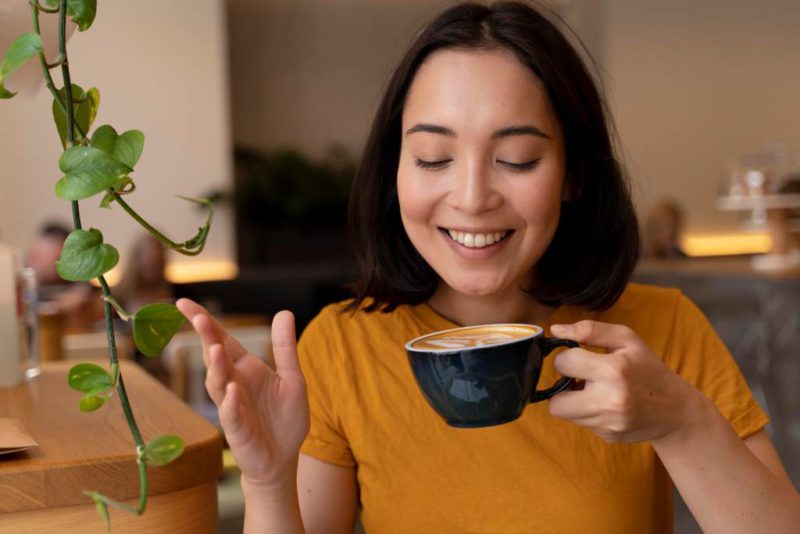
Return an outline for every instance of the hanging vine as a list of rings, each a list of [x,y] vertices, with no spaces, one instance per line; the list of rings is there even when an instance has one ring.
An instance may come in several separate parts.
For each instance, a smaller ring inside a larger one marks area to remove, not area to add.
[[[68,17],[82,33],[91,27],[97,11],[97,0],[29,0],[33,31],[21,35],[12,43],[0,64],[0,99],[9,99],[16,95],[4,86],[9,76],[27,61],[38,56],[45,83],[53,98],[52,111],[55,124],[63,149],[57,165],[63,175],[55,184],[55,195],[70,203],[74,229],[66,239],[56,269],[62,278],[69,281],[83,282],[96,279],[102,291],[109,356],[109,369],[93,363],[81,363],[71,368],[68,375],[68,386],[84,394],[78,403],[80,411],[94,411],[106,404],[115,392],[119,398],[134,444],[140,484],[139,501],[136,507],[112,499],[95,491],[84,491],[85,496],[93,499],[110,532],[109,505],[137,515],[143,514],[147,506],[148,488],[147,467],[166,465],[182,454],[184,446],[181,437],[169,435],[157,436],[146,443],[139,429],[127,395],[119,365],[112,316],[114,311],[123,320],[132,322],[133,338],[138,349],[148,357],[157,357],[186,320],[174,305],[161,303],[146,305],[134,313],[124,310],[114,298],[104,275],[118,264],[119,254],[113,246],[104,242],[102,233],[96,228],[83,229],[79,202],[101,195],[100,207],[111,209],[115,203],[136,222],[153,235],[166,247],[186,255],[197,255],[204,249],[213,215],[212,205],[206,199],[179,197],[208,208],[207,219],[196,235],[182,242],[173,241],[138,214],[124,198],[136,190],[133,173],[144,149],[144,134],[138,130],[119,132],[109,124],[92,129],[100,104],[100,92],[94,87],[87,90],[72,82],[66,42],[66,27]],[[42,43],[39,16],[58,15],[58,55],[48,63]],[[63,85],[58,89],[51,74],[53,69],[60,69]]]

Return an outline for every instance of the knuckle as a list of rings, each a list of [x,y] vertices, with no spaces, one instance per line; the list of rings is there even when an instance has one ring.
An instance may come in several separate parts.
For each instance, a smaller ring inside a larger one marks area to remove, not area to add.
[[[623,336],[626,338],[630,338],[635,336],[634,332],[629,326],[621,324],[619,324],[615,326],[617,326],[619,333],[619,335]]]
[[[576,325],[576,329],[582,337],[593,337],[597,330],[597,323],[592,320],[581,320]]]
[[[607,404],[609,411],[615,414],[624,416],[631,411],[632,403],[632,398],[628,391],[618,391],[610,395]],[[620,422],[624,424],[624,421]]]
[[[606,370],[610,379],[620,382],[626,382],[631,377],[633,370],[633,363],[627,355],[623,354],[617,354],[609,357],[606,360]]]

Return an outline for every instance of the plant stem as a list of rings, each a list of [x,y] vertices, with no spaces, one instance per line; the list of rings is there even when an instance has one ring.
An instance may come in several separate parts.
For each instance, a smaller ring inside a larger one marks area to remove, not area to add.
[[[59,104],[63,107],[64,105],[59,96],[51,75],[50,74],[49,69],[44,52],[43,50],[39,55],[40,63],[41,64],[46,84],[51,93]],[[33,22],[34,31],[41,37],[41,33],[38,12],[38,4],[36,0],[30,0]],[[66,107],[62,110],[66,113]]]
[[[59,55],[65,59],[61,66],[65,90],[66,102],[67,135],[66,144],[68,148],[74,145],[75,133],[74,107],[68,58],[66,47],[66,16],[67,0],[59,0],[59,20],[58,35]],[[118,376],[117,389],[125,416],[133,438],[137,446],[137,451],[145,446],[144,441],[133,414],[126,391],[122,374]],[[104,305],[105,323],[112,368],[119,367],[112,316],[112,306],[106,299]],[[146,466],[139,460],[140,496],[139,507],[137,511],[140,515],[145,509],[147,497],[147,479]],[[71,201],[74,229],[81,229],[80,211],[78,201]],[[100,276],[98,280],[105,298],[112,298],[110,289],[104,277]],[[35,16],[37,28],[39,16]]]
[[[66,144],[68,148],[74,145],[74,109],[71,79],[66,48],[66,20],[67,16],[66,9],[67,0],[60,0],[59,9],[59,18],[58,35],[59,55],[64,59],[61,64],[61,68],[65,91],[66,101],[67,129],[67,140]]]
[[[39,4],[37,0],[31,0],[31,5],[32,5],[39,11],[50,14],[54,14],[59,12],[59,8],[47,8]]]
[[[119,303],[113,296],[109,295],[104,297],[104,301],[109,303],[115,309],[117,313],[123,320],[127,322],[132,316],[132,315],[127,312]]]
[[[45,56],[44,49],[39,55],[40,62],[45,80],[45,84],[52,95],[55,101],[65,115],[67,115],[67,109],[64,102],[59,94],[49,70],[51,68],[62,64],[67,61],[65,56],[57,58],[55,64],[48,64]],[[52,11],[48,11],[38,5],[37,0],[30,0],[34,30],[41,38],[41,33],[38,12],[39,14],[39,10],[49,13],[58,13],[58,8]],[[79,125],[75,123],[75,127],[82,138],[86,137],[85,133]]]
[[[205,242],[199,248],[191,249],[187,248],[189,241],[182,243],[177,243],[171,240],[145,220],[128,204],[123,199],[119,193],[111,190],[111,194],[114,195],[115,200],[128,214],[146,230],[154,236],[160,242],[165,246],[182,254],[192,256],[198,255],[203,249]]]

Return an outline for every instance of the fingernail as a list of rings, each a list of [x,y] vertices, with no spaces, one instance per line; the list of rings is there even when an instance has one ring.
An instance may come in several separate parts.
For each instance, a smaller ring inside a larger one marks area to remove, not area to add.
[[[571,329],[571,325],[560,324],[556,324],[551,326],[551,331],[555,332],[557,331],[563,334],[569,333]]]

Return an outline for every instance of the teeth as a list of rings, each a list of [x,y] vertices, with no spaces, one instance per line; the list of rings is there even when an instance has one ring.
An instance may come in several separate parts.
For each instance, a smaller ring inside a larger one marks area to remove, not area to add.
[[[491,233],[484,233],[475,234],[448,230],[449,236],[455,241],[469,248],[482,248],[486,246],[491,245],[502,240],[508,233],[507,231]]]

